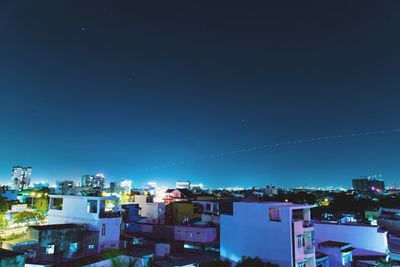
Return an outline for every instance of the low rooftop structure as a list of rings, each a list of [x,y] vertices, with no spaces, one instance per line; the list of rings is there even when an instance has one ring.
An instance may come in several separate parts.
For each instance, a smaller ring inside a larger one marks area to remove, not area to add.
[[[21,267],[25,266],[25,258],[24,254],[8,250],[4,249],[0,249],[0,266],[6,266]]]

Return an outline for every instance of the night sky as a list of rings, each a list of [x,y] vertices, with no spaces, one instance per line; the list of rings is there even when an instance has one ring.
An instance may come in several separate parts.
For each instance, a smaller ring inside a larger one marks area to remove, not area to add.
[[[400,133],[394,132],[317,141],[249,151],[251,147],[311,138],[400,128],[400,1],[392,1],[236,1],[0,1],[0,182],[8,183],[13,165],[28,165],[33,167],[33,178],[46,180],[77,179],[84,174],[102,172],[112,180],[129,177],[136,186],[148,181],[172,184],[177,180],[187,179],[210,186],[262,186],[270,183],[280,186],[350,186],[352,177],[381,174],[389,186],[400,177]],[[217,154],[243,149],[243,152],[212,157]]]

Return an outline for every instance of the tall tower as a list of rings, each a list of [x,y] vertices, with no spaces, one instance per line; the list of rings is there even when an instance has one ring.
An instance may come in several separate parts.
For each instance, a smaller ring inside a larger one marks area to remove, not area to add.
[[[13,189],[18,190],[22,190],[29,187],[30,183],[32,168],[30,167],[14,166],[12,170],[12,185]]]
[[[101,173],[94,175],[83,175],[81,181],[81,183],[82,187],[104,189],[105,180],[105,176]]]

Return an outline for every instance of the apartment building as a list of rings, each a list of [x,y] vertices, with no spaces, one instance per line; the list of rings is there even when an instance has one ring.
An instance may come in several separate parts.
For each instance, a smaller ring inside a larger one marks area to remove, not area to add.
[[[68,223],[83,224],[87,225],[88,229],[99,233],[99,243],[98,252],[108,248],[118,248],[119,246],[121,219],[121,210],[118,204],[118,197],[112,197],[86,196],[72,195],[50,195],[50,202],[48,216],[48,224],[64,224]]]
[[[267,262],[278,264],[282,267],[312,267],[316,266],[315,248],[313,240],[313,234],[314,228],[310,220],[310,209],[313,206],[305,205],[298,205],[290,203],[270,202],[232,202],[233,207],[231,212],[221,214],[220,219],[221,226],[220,247],[221,257],[229,260],[233,262],[238,262],[243,256],[258,257]]]

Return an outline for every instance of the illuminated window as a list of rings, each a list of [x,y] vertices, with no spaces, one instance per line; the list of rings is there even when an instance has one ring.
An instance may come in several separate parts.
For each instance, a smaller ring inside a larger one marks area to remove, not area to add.
[[[46,250],[46,254],[54,254],[55,249],[55,245],[53,244],[49,244],[48,246],[47,244]]]
[[[106,212],[110,212],[114,210],[116,206],[116,202],[113,200],[106,200],[105,203],[104,211]]]
[[[74,253],[77,252],[78,248],[78,243],[76,242],[72,242],[74,243],[70,243],[70,251]]]
[[[346,264],[351,262],[352,260],[352,253],[342,253],[342,261],[343,265],[347,265]]]
[[[269,208],[269,217],[270,221],[279,221],[280,223],[281,219],[281,209],[279,208]]]
[[[58,210],[62,210],[63,202],[63,198],[51,198],[50,207],[50,209]]]
[[[89,244],[88,247],[90,249],[94,249],[95,245],[94,247],[94,244]]]

